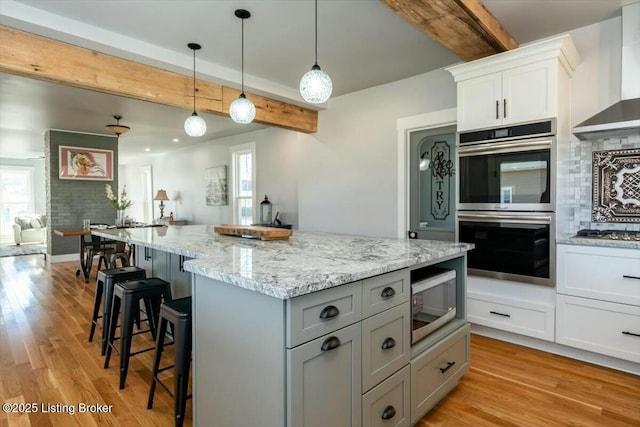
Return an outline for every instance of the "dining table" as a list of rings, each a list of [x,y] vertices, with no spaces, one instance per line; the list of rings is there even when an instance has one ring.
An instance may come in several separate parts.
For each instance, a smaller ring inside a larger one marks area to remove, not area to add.
[[[88,264],[87,260],[85,256],[85,251],[86,245],[85,236],[91,235],[91,229],[77,228],[67,228],[63,229],[55,229],[54,232],[57,235],[64,237],[79,237],[79,253],[80,263],[78,268],[75,273],[76,276],[79,276],[82,271],[85,283],[89,282],[89,271]]]

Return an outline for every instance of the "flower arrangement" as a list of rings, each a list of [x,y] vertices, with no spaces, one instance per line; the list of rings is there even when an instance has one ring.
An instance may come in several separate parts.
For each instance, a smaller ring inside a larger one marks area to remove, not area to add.
[[[112,204],[116,210],[124,210],[131,206],[133,202],[127,198],[126,185],[124,186],[122,191],[120,195],[120,199],[115,195],[112,189],[110,184],[106,184],[106,191],[107,197]]]

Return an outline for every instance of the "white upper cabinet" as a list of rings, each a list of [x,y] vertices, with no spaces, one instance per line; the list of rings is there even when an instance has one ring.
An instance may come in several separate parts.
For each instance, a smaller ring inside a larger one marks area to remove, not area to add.
[[[465,131],[559,117],[568,114],[570,97],[570,80],[579,58],[570,36],[565,35],[485,58],[447,68],[452,74],[457,84],[457,97],[458,131]]]

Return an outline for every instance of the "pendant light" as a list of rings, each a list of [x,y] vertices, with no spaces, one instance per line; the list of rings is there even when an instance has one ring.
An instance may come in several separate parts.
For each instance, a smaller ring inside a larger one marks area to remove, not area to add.
[[[116,119],[116,124],[110,124],[105,126],[106,130],[111,133],[115,135],[119,138],[120,135],[129,131],[130,127],[123,125],[120,124],[119,121],[122,117],[119,115],[114,115],[113,118]]]
[[[196,110],[196,88],[195,65],[195,58],[196,50],[201,49],[201,45],[196,43],[189,43],[188,47],[193,50],[193,107],[194,109],[192,115],[185,120],[184,127],[185,130],[188,135],[194,137],[199,137],[204,135],[207,129],[207,125],[203,118],[197,115]]]
[[[317,29],[317,0],[315,0],[315,62],[310,71],[304,74],[299,85],[300,92],[305,101],[312,103],[323,103],[327,101],[331,95],[332,91],[332,82],[330,76],[321,69],[317,61],[318,40]]]
[[[254,105],[246,96],[244,92],[244,20],[250,18],[251,15],[249,11],[242,9],[237,9],[235,12],[235,16],[241,20],[242,24],[242,70],[242,91],[238,98],[231,103],[229,111],[231,117],[234,122],[241,124],[246,124],[251,123],[254,119],[256,114],[256,110]]]

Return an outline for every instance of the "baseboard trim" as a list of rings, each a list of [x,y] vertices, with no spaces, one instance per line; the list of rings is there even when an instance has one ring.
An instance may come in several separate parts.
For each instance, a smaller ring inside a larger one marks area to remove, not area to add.
[[[79,254],[64,254],[60,255],[53,255],[49,256],[49,262],[52,263],[56,263],[74,261],[78,261],[79,263]]]
[[[552,342],[491,328],[484,326],[475,324],[471,324],[471,332],[475,334],[484,336],[532,348],[567,357],[598,365],[638,375],[640,375],[640,364],[575,348]]]

